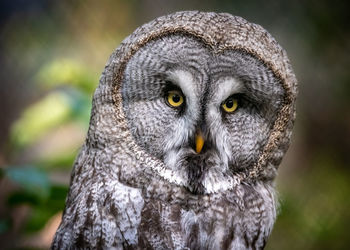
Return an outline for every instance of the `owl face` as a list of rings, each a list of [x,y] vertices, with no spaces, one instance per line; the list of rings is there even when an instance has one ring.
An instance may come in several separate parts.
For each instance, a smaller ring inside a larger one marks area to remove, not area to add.
[[[195,193],[210,193],[226,185],[227,178],[252,167],[257,161],[268,139],[285,93],[280,81],[266,65],[254,56],[244,51],[234,50],[215,51],[200,40],[189,35],[174,34],[158,38],[147,43],[130,58],[124,72],[122,84],[123,109],[131,132],[137,144],[149,154],[161,160],[169,172],[170,180],[182,185]]]

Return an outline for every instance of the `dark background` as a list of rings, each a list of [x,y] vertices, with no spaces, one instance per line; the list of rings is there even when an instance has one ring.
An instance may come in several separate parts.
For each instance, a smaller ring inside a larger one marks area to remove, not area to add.
[[[349,4],[345,1],[312,0],[308,1],[259,1],[243,0],[233,1],[173,0],[169,1],[133,0],[72,1],[64,0],[49,1],[45,0],[1,0],[0,8],[0,157],[0,248],[23,248],[27,249],[48,248],[59,221],[69,183],[69,176],[74,159],[84,140],[88,125],[92,94],[98,83],[99,77],[109,56],[119,43],[137,27],[159,16],[181,10],[194,10],[226,12],[243,17],[251,22],[258,23],[268,30],[287,51],[299,83],[299,96],[296,122],[291,146],[281,165],[277,182],[280,198],[280,213],[266,249],[347,249],[350,243],[348,228],[350,221],[350,168],[350,25]]]

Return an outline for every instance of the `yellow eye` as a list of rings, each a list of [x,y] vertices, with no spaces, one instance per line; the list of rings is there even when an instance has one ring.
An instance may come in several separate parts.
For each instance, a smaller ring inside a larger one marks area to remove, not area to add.
[[[173,107],[179,107],[183,104],[184,100],[183,96],[181,92],[176,90],[172,90],[168,92],[167,99],[168,104]]]
[[[222,104],[222,108],[228,113],[231,113],[235,111],[236,110],[238,106],[238,102],[237,99],[233,98],[234,97],[230,97]]]

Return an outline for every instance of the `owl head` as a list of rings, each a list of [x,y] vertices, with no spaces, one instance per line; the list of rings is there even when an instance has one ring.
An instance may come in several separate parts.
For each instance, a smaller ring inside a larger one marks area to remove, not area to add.
[[[270,35],[261,26],[249,23],[243,19],[226,14],[195,12],[181,12],[159,18],[137,29],[132,35],[125,39],[121,45],[112,55],[102,76],[94,97],[94,103],[88,141],[98,147],[110,147],[122,165],[128,162],[137,162],[141,169],[149,169],[161,178],[186,188],[193,193],[211,193],[229,189],[241,182],[270,181],[275,177],[277,168],[289,144],[295,113],[295,102],[297,91],[296,80],[285,52]],[[133,175],[132,170],[121,173],[127,179]]]

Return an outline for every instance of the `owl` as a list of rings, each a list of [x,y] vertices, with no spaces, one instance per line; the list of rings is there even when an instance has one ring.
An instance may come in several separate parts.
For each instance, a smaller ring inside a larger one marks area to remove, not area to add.
[[[94,95],[90,123],[87,138],[75,162],[71,177],[70,187],[62,220],[52,243],[52,249],[263,249],[275,222],[277,201],[274,189],[274,180],[279,165],[289,145],[295,114],[297,82],[286,53],[269,33],[260,26],[248,22],[242,18],[224,13],[186,11],[172,14],[158,18],[140,27],[124,40],[111,56],[105,67]]]

